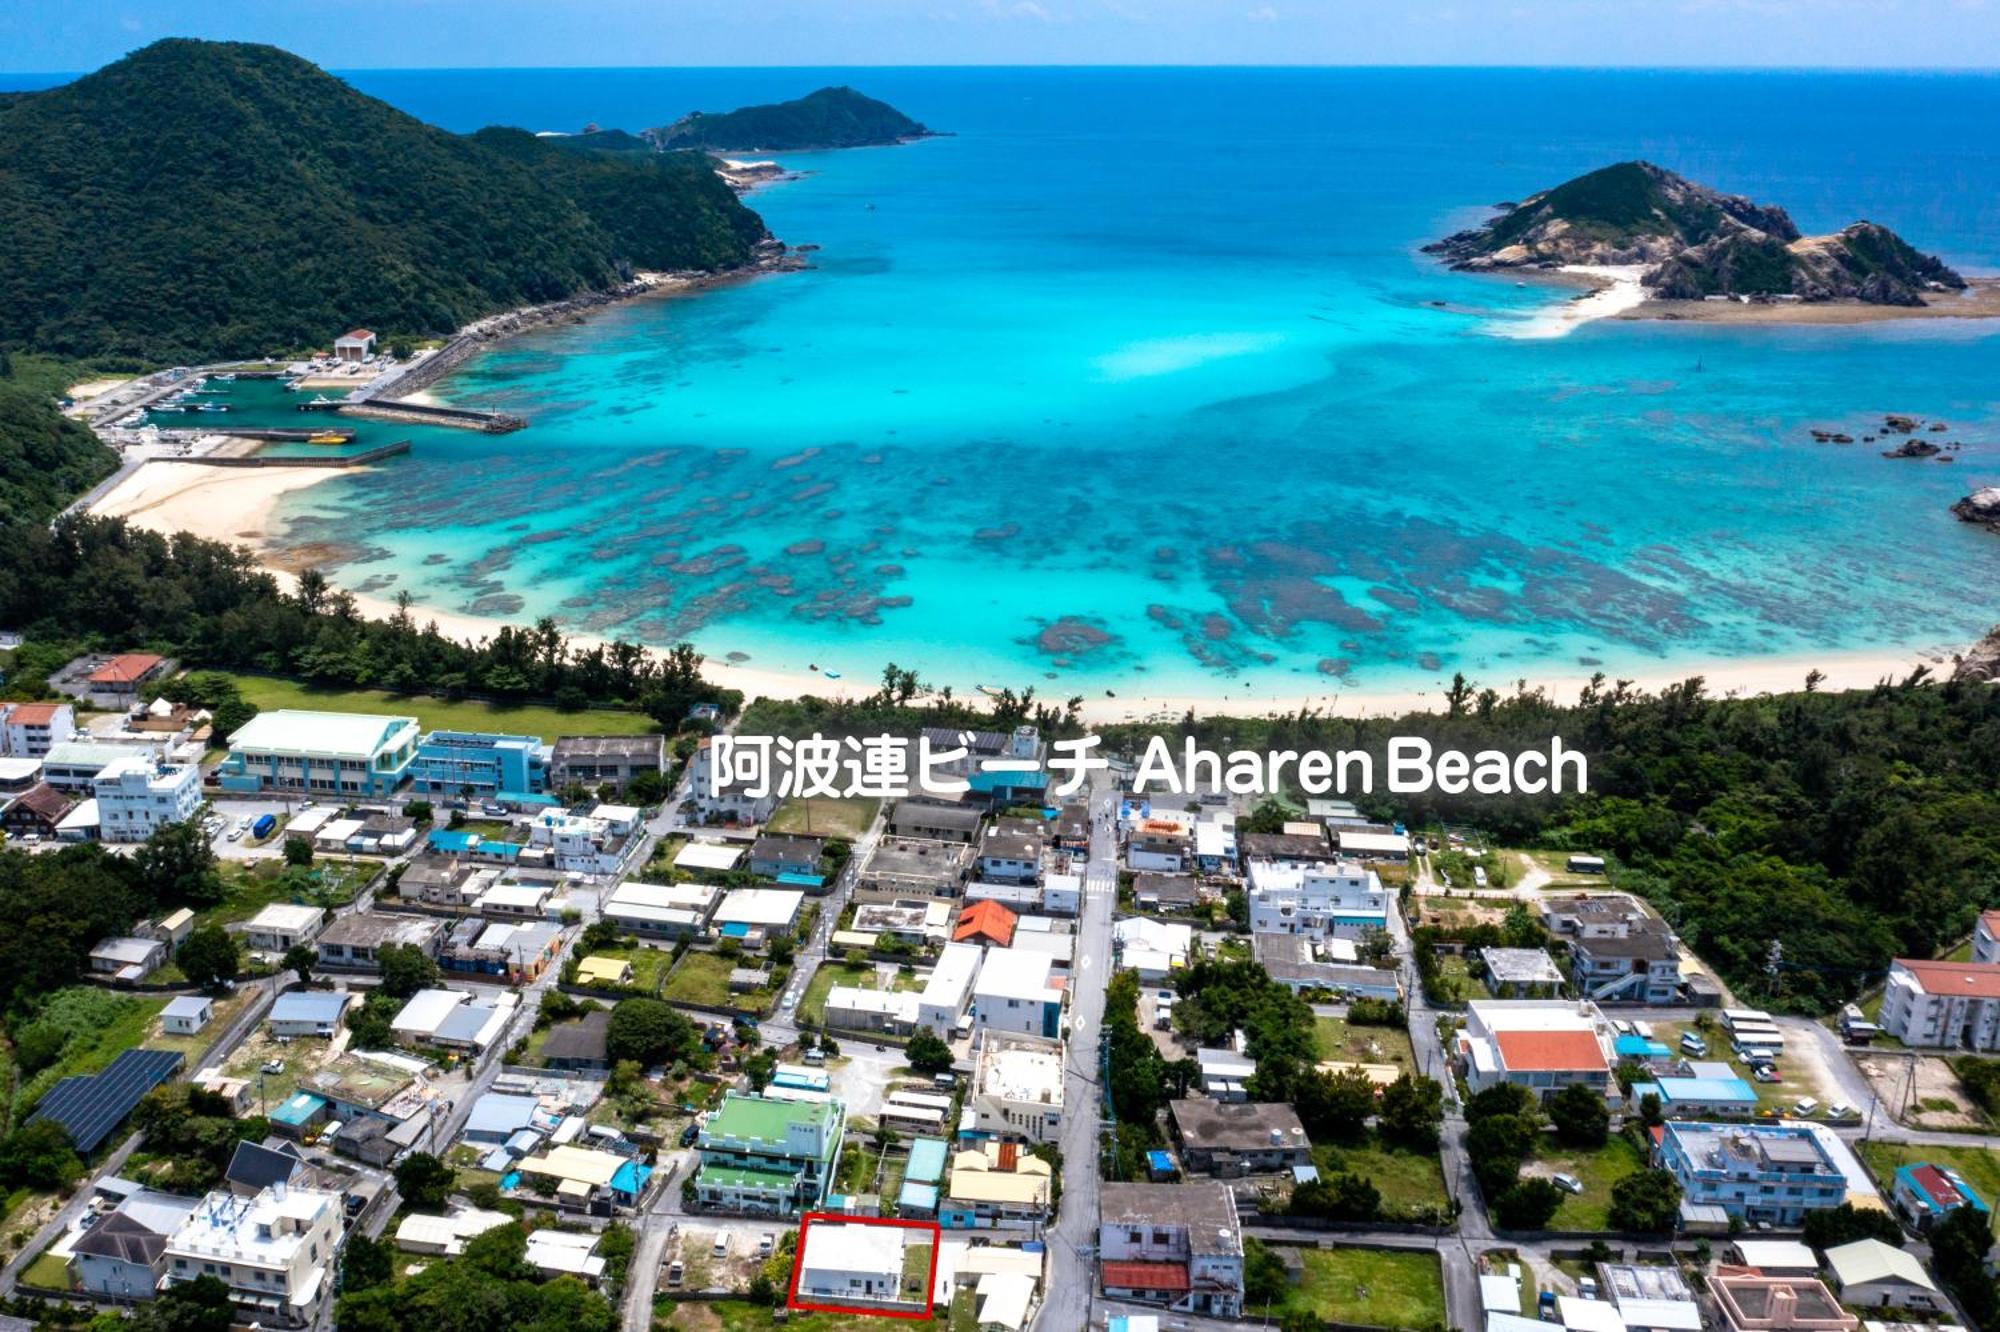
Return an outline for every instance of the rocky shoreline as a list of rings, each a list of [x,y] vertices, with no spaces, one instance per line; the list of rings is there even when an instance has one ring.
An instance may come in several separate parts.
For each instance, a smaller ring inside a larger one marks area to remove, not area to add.
[[[1956,667],[1951,678],[1955,681],[1977,683],[2000,683],[2000,624],[1958,657]]]
[[[1985,527],[1990,532],[2000,535],[2000,486],[1988,486],[1970,494],[1950,506],[1952,514],[1961,521]]]
[[[463,365],[473,354],[514,336],[563,323],[579,322],[590,311],[650,295],[691,293],[771,273],[798,271],[809,266],[803,254],[774,239],[760,242],[753,262],[740,268],[714,272],[695,271],[648,274],[611,289],[587,291],[552,302],[505,311],[467,324],[436,352],[377,391],[360,390],[354,400],[389,404],[426,390]]]

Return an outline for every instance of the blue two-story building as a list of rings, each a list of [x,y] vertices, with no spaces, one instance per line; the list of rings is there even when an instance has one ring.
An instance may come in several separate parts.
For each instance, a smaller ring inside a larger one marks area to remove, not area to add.
[[[1686,1204],[1716,1206],[1747,1224],[1798,1226],[1809,1212],[1839,1206],[1847,1196],[1847,1176],[1814,1130],[1802,1126],[1668,1121],[1660,1130],[1656,1148],[1657,1162],[1681,1183]]]
[[[535,736],[437,730],[423,736],[410,769],[414,792],[429,797],[540,803],[547,790],[552,746]]]

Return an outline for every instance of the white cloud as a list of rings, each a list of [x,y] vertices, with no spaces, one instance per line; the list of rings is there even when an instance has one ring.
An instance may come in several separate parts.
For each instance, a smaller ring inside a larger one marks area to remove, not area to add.
[[[1266,4],[1250,9],[1245,16],[1252,23],[1265,23],[1274,22],[1279,19],[1279,13],[1273,6]]]

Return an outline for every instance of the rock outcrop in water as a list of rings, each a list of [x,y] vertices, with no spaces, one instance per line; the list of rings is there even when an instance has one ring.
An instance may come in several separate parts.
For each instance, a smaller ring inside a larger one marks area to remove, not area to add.
[[[887,104],[845,86],[823,88],[793,101],[748,107],[725,113],[693,112],[666,126],[644,131],[644,137],[660,149],[697,149],[709,151],[785,151],[891,145],[930,136],[932,131]]]
[[[1962,521],[1983,526],[2000,535],[2000,486],[1988,486],[1965,497],[1952,505],[1951,512]]]
[[[1783,208],[1719,192],[1649,162],[1627,162],[1599,169],[1505,208],[1485,226],[1457,233],[1424,248],[1459,269],[1471,271],[1587,265],[1645,266],[1642,283],[1657,299],[1692,300],[1715,296],[1792,299],[1802,301],[1850,300],[1883,305],[1923,305],[1925,293],[1962,290],[1966,280],[1935,257],[1921,254],[1886,227],[1862,220],[1825,236],[1803,236]]]

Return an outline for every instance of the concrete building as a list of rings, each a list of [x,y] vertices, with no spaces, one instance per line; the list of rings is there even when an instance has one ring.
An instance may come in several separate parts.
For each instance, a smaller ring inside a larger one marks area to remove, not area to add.
[[[1171,1311],[1235,1319],[1243,1315],[1243,1251],[1238,1213],[1230,1186],[1213,1180],[1170,1184],[1106,1183],[1100,1189],[1099,1259],[1101,1284],[1107,1298],[1158,1304]]]
[[[1680,1180],[1686,1204],[1716,1206],[1749,1225],[1798,1226],[1809,1211],[1838,1206],[1846,1200],[1848,1187],[1845,1173],[1810,1128],[1787,1125],[1690,1123],[1670,1120],[1661,1128],[1655,1151],[1657,1162]]]
[[[320,965],[330,970],[379,972],[381,950],[392,946],[413,947],[435,959],[445,932],[445,923],[435,917],[369,912],[339,916],[322,930],[316,942]]]
[[[1991,964],[2000,963],[2000,909],[1982,912],[1977,922],[1973,939],[1972,962],[1980,964]]]
[[[137,755],[153,760],[161,755],[162,749],[159,745],[117,743],[89,740],[73,740],[55,745],[42,757],[41,780],[58,790],[71,794],[93,794],[96,777],[106,766]]]
[[[1587,1002],[1559,1000],[1478,1000],[1468,1005],[1467,1025],[1457,1038],[1456,1054],[1462,1064],[1468,1084],[1475,1093],[1505,1082],[1528,1088],[1545,1100],[1573,1082],[1587,1085],[1613,1099],[1618,1091],[1613,1079],[1613,1028],[1600,1011]]]
[[[1498,998],[1550,998],[1559,993],[1564,982],[1563,972],[1545,950],[1537,948],[1486,947],[1478,954],[1484,967],[1487,988]]]
[[[697,938],[708,930],[708,923],[722,897],[722,890],[709,884],[643,884],[629,880],[615,889],[597,911],[615,926],[644,938]]]
[[[359,997],[348,991],[320,991],[296,990],[280,994],[273,1004],[267,1019],[273,1035],[283,1037],[307,1037],[330,1038],[339,1031],[346,1008]]]
[[[262,908],[250,918],[234,928],[243,935],[246,946],[255,951],[280,955],[296,944],[312,944],[325,926],[327,912],[322,908],[303,904],[273,903]]]
[[[162,1035],[194,1035],[203,1030],[213,1018],[213,1002],[205,996],[178,996],[169,1001],[160,1012]]]
[[[893,807],[888,823],[888,832],[898,838],[949,842],[969,845],[978,842],[984,816],[980,810],[968,805],[948,805],[920,799],[906,799]]]
[[[374,355],[377,337],[373,331],[363,328],[357,328],[339,336],[334,340],[333,351],[334,359],[344,363],[358,364],[364,362]]]
[[[1298,863],[1260,860],[1249,862],[1248,897],[1252,932],[1302,934],[1316,939],[1328,937],[1358,939],[1372,931],[1387,930],[1391,898],[1374,871],[1352,862]]]
[[[770,938],[791,933],[796,928],[804,900],[804,893],[798,890],[752,888],[730,890],[717,905],[711,918],[712,931],[720,938],[732,938],[748,948],[760,947]]]
[[[815,836],[766,834],[754,840],[749,853],[749,870],[762,877],[776,879],[783,875],[792,875],[810,877],[818,875],[820,858],[825,848],[825,840]]]
[[[900,1036],[909,1035],[916,1027],[920,1010],[919,994],[907,991],[881,990],[850,986],[835,986],[830,989],[822,1008],[822,1019],[828,1030],[871,1032]]]
[[[1891,963],[1879,1019],[1882,1029],[1909,1046],[1924,1048],[1961,1048],[1985,1052],[2000,1050],[2000,966],[1899,958]]]
[[[343,1211],[339,1193],[290,1187],[274,1188],[249,1199],[218,1191],[205,1196],[167,1242],[165,1278],[171,1284],[211,1275],[225,1283],[244,1320],[298,1327],[313,1325],[333,1295],[333,1271],[340,1242]]]
[[[1025,820],[1009,819],[989,831],[979,844],[975,871],[982,880],[1001,883],[1024,884],[1039,881],[1043,841],[1038,831],[1024,826]]]
[[[904,1302],[902,1290],[905,1235],[911,1233],[901,1228],[821,1221],[804,1230],[804,1250],[799,1258],[795,1294],[803,1302],[839,1305],[880,1305]],[[928,1306],[927,1292],[910,1298]]]
[[[1045,1223],[1052,1197],[1052,1171],[1049,1163],[1033,1155],[1018,1142],[985,1141],[955,1153],[938,1213],[939,1223],[947,1229],[986,1229],[1034,1233]]]
[[[1311,1143],[1295,1111],[1289,1105],[1278,1103],[1222,1103],[1202,1096],[1169,1101],[1168,1108],[1174,1138],[1180,1147],[1182,1164],[1188,1173],[1233,1177],[1256,1173],[1280,1173],[1311,1164]]]
[[[1678,1001],[1681,988],[1679,944],[1666,924],[1620,893],[1546,899],[1542,907],[1544,924],[1570,943],[1571,982],[1578,993],[1595,1001],[1670,1004]]]
[[[1360,965],[1353,941],[1337,939],[1314,940],[1307,936],[1284,934],[1252,934],[1253,957],[1276,980],[1299,992],[1321,988],[1345,998],[1375,998],[1400,1003],[1404,997],[1399,972],[1392,968],[1377,968]]]
[[[398,792],[405,784],[418,747],[420,729],[416,718],[297,710],[274,710],[260,713],[231,736],[229,752],[216,768],[216,780],[224,791],[239,794],[276,790],[380,799]]]
[[[973,1012],[979,1028],[1055,1039],[1062,1036],[1063,990],[1052,981],[1053,963],[1047,955],[1014,949],[988,949],[973,988]]]
[[[917,1023],[942,1038],[949,1039],[972,1002],[974,986],[984,957],[983,950],[975,945],[951,943],[944,946],[919,996]]]
[[[514,985],[530,984],[539,978],[561,952],[563,926],[553,920],[491,921],[469,918],[452,925],[438,951],[439,966],[446,974]]]
[[[1823,1282],[1809,1275],[1771,1274],[1754,1270],[1723,1267],[1709,1277],[1708,1286],[1725,1332],[1855,1332],[1861,1320],[1846,1311]]]
[[[784,1101],[729,1092],[698,1134],[700,1163],[693,1182],[699,1204],[716,1211],[793,1216],[817,1206],[824,1199],[832,1179],[845,1129],[845,1110],[839,1099],[809,1103]]]
[[[117,701],[126,701],[136,698],[143,688],[166,674],[170,665],[167,659],[148,653],[124,653],[112,657],[89,672],[85,678],[91,695]]]
[[[32,702],[10,703],[0,702],[0,755],[17,758],[45,758],[55,747],[72,741],[77,734],[73,704],[65,702],[41,703]]]
[[[1064,1049],[1061,1042],[988,1030],[979,1037],[971,1088],[967,1096],[960,1125],[961,1136],[1042,1144],[1059,1142],[1063,1111]]]
[[[713,740],[704,737],[699,743],[688,765],[690,794],[701,816],[739,823],[760,824],[766,821],[777,808],[778,777],[773,773],[763,785],[765,794],[749,795],[747,789],[757,784],[741,781],[723,782],[719,780]]]
[[[962,843],[884,837],[857,875],[851,899],[856,902],[923,902],[960,897],[973,860],[973,848]]]
[[[129,983],[142,981],[166,960],[167,948],[163,941],[133,936],[104,939],[94,946],[88,956],[92,971]]]
[[[462,798],[471,801],[513,802],[523,797],[539,797],[548,790],[553,748],[536,736],[442,730],[435,730],[422,737],[410,770],[413,793],[439,799]]]
[[[1694,1061],[1692,1076],[1663,1076],[1650,1081],[1633,1083],[1630,1092],[1630,1104],[1637,1108],[1648,1095],[1656,1096],[1664,1117],[1672,1119],[1745,1119],[1755,1115],[1759,1100],[1753,1086],[1734,1072],[1732,1066],[1723,1061]]]

